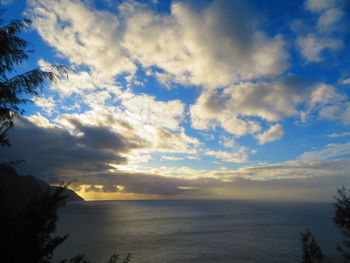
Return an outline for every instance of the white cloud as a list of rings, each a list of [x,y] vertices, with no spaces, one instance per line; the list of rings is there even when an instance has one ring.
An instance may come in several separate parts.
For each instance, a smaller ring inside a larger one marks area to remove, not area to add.
[[[341,133],[334,133],[327,135],[328,137],[332,138],[341,137],[350,136],[350,132],[345,132]]]
[[[225,147],[228,148],[233,148],[235,146],[235,142],[234,138],[230,138],[225,136],[223,136],[219,142],[221,144]]]
[[[260,130],[260,125],[255,121],[243,120],[238,117],[239,113],[243,112],[238,105],[240,103],[235,104],[231,103],[233,100],[231,94],[219,94],[214,91],[204,92],[197,100],[195,104],[191,106],[190,110],[192,123],[192,128],[204,130],[209,129],[218,125],[224,128],[228,132],[239,136],[256,132]],[[231,91],[227,89],[228,93]]]
[[[350,85],[350,78],[348,78],[343,80],[342,79],[341,84],[346,85]]]
[[[213,156],[226,162],[239,163],[243,163],[248,161],[248,156],[247,149],[244,147],[237,147],[239,148],[232,151],[218,151],[208,150],[204,152],[205,154],[209,156]]]
[[[43,109],[48,115],[52,115],[54,112],[56,106],[56,102],[54,100],[52,96],[48,96],[50,97],[35,97],[33,100],[34,104],[39,107]]]
[[[343,44],[341,40],[337,39],[329,38],[325,38],[321,36],[313,34],[309,34],[306,36],[302,37],[298,37],[297,42],[297,44],[301,51],[301,53],[306,60],[310,62],[317,62],[321,61],[323,57],[322,54],[325,50],[334,51],[336,51],[343,47]]]
[[[194,11],[187,5],[183,3],[172,3],[170,15],[159,15],[147,10],[136,8],[127,20],[127,26],[123,45],[144,67],[157,66],[166,72],[161,78],[167,77],[171,80],[187,84],[203,85],[207,87],[215,87],[228,85],[233,82],[261,77],[274,76],[282,72],[287,66],[287,54],[284,49],[284,42],[280,35],[270,39],[256,27],[256,23],[252,19],[252,14],[248,7],[242,2],[215,1],[201,11]]]
[[[346,98],[343,94],[338,93],[336,89],[333,86],[322,83],[317,83],[319,84],[314,85],[309,97],[306,102],[305,110],[301,114],[301,120],[305,122],[312,112],[318,113],[318,117],[321,119],[331,120],[335,120],[344,117],[343,110]]]
[[[177,100],[173,100],[165,102],[156,100],[155,97],[148,95],[144,94],[136,95],[127,91],[120,95],[122,109],[124,109],[123,113],[130,123],[140,126],[147,129],[147,127],[163,127],[172,130],[179,130],[179,125],[183,118],[185,105],[181,101]]]
[[[302,160],[324,160],[332,158],[341,156],[348,155],[350,154],[350,141],[349,143],[339,144],[334,144],[328,145],[323,149],[316,151],[314,151],[306,152],[298,157]]]
[[[135,61],[139,62],[145,68],[156,66],[164,71],[157,74],[163,83],[174,81],[184,84],[202,85],[209,87],[225,86],[238,81],[278,75],[286,69],[288,55],[284,47],[285,43],[280,35],[269,37],[259,29],[253,11],[244,3],[221,1],[215,1],[201,10],[194,10],[188,5],[177,2],[172,4],[170,14],[157,14],[147,9],[146,5],[131,1],[126,1],[119,5],[119,16],[105,11],[93,10],[85,3],[78,1],[59,0],[54,2],[47,0],[30,1],[27,13],[33,20],[35,28],[43,38],[63,56],[70,60],[74,65],[86,65],[92,69],[108,77],[117,75],[123,72],[135,73],[136,68]]]
[[[154,151],[166,152],[183,153],[193,154],[197,153],[196,147],[200,145],[200,143],[198,139],[187,135],[183,132],[171,132],[165,129],[158,128],[156,133],[152,137],[151,142],[153,142],[154,147]]]
[[[255,136],[258,141],[260,145],[273,141],[278,140],[284,135],[284,131],[282,126],[279,124],[271,126],[267,131],[266,131],[262,133]]]
[[[305,8],[310,11],[313,12],[322,12],[337,5],[341,1],[337,0],[306,0],[305,3]]]
[[[328,9],[319,17],[317,25],[320,31],[327,30],[338,22],[342,18],[344,14],[343,11],[337,8],[330,8],[332,9]]]
[[[51,85],[51,90],[57,92],[60,97],[66,97],[74,95],[78,95],[81,96],[89,92],[93,92],[100,87],[102,88],[105,84],[100,82],[95,74],[91,74],[85,71],[78,71],[80,72],[69,73],[68,79],[58,79],[54,85]]]
[[[87,110],[80,113],[65,113],[57,117],[54,121],[71,131],[72,127],[71,120],[78,120],[86,125],[109,126],[113,131],[121,133],[130,140],[142,140],[147,146],[148,151],[153,152],[159,151],[163,152],[196,153],[196,147],[200,145],[199,140],[186,134],[184,128],[181,126],[184,115],[184,104],[178,100],[162,101],[158,101],[152,96],[144,94],[136,95],[129,91],[121,92],[116,98],[112,98],[110,93],[106,90],[98,90],[100,91],[88,92],[80,99],[80,107],[87,107]],[[62,105],[56,105],[59,109]]]
[[[193,128],[204,130],[220,126],[228,132],[237,136],[241,136],[247,134],[255,134],[260,131],[263,122],[267,122],[274,123],[286,117],[295,116],[301,116],[303,122],[311,115],[326,106],[344,101],[345,97],[337,92],[334,87],[322,83],[314,84],[291,75],[289,75],[271,82],[260,82],[252,83],[248,82],[237,85],[233,85],[220,91],[209,91],[203,92],[194,105],[191,106],[190,111]]]
[[[38,112],[34,115],[32,115],[28,117],[26,117],[29,121],[39,127],[44,128],[54,128],[55,126],[55,125],[51,123],[48,119],[43,116]]]
[[[342,101],[333,105],[329,105],[325,106],[320,110],[319,117],[322,119],[324,119],[332,121],[338,121],[342,123],[344,125],[349,125],[350,123],[350,103],[346,101]]]
[[[122,36],[119,29],[120,25],[119,19],[114,15],[105,11],[92,10],[81,2],[77,1],[62,0],[58,1],[44,0],[35,1],[30,0],[27,12],[32,19],[35,27],[41,36],[46,41],[62,55],[70,60],[71,63],[78,65],[86,65],[95,70],[107,76],[115,75],[124,72],[134,72],[136,68],[134,64],[128,57],[125,50],[120,45]]]
[[[161,156],[161,159],[165,160],[169,160],[174,161],[181,160],[185,159],[183,157],[173,156]]]
[[[343,0],[305,0],[305,9],[313,13],[317,19],[313,26],[304,32],[308,22],[305,18],[303,22],[303,27],[295,27],[295,21],[292,23],[297,31],[298,36],[296,42],[296,44],[306,62],[319,62],[323,60],[326,53],[333,53],[339,50],[343,47],[343,41],[336,34],[341,28],[340,26],[344,13],[342,9],[343,5]]]

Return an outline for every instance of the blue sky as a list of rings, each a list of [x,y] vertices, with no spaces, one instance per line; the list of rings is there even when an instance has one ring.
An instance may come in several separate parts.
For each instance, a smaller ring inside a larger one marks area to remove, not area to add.
[[[33,22],[32,29],[20,35],[31,43],[30,48],[34,50],[26,64],[19,67],[20,72],[39,66],[44,67],[50,64],[63,64],[73,69],[68,78],[47,85],[39,97],[32,98],[33,103],[24,106],[26,114],[18,120],[10,135],[14,146],[2,152],[2,159],[23,159],[27,162],[19,167],[22,173],[33,174],[54,183],[64,180],[71,180],[71,186],[86,198],[101,199],[190,198],[222,198],[315,201],[330,200],[336,188],[349,183],[350,131],[350,101],[349,2],[340,0],[265,1],[117,1],[29,0],[25,1],[0,1],[6,10],[2,17],[7,21],[14,18],[29,17]]]

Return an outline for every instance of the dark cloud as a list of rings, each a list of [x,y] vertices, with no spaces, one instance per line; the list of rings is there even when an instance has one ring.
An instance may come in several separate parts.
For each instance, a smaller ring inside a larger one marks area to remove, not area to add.
[[[98,150],[128,151],[131,148],[137,148],[138,146],[130,143],[122,136],[112,131],[108,127],[98,126],[86,126],[75,120],[71,122],[79,131],[83,133],[83,136],[79,136],[78,141],[81,144],[93,149]]]
[[[242,199],[281,200],[303,201],[307,200],[322,201],[331,201],[336,188],[348,183],[349,159],[340,159],[321,161],[296,161],[229,171],[208,172],[208,174],[198,174],[194,177],[188,178],[137,172],[112,171],[108,163],[121,164],[128,161],[121,155],[136,147],[142,147],[142,144],[131,143],[124,137],[104,127],[85,126],[80,123],[72,122],[80,135],[73,135],[66,130],[59,127],[40,127],[24,118],[17,120],[15,128],[9,134],[13,144],[12,148],[7,149],[3,148],[0,154],[1,161],[6,161],[22,159],[26,160],[25,164],[18,166],[20,172],[40,177],[51,183],[58,183],[64,181],[70,181],[73,188],[78,189],[83,185],[89,185],[87,191],[108,193],[117,192],[158,195],[170,198],[229,198]]]
[[[88,190],[98,192],[121,192],[130,193],[160,195],[166,198],[210,198],[254,200],[304,201],[315,201],[320,202],[325,201],[330,202],[337,188],[349,182],[349,177],[345,175],[321,176],[315,176],[307,178],[295,178],[262,180],[260,181],[237,177],[230,181],[223,181],[219,178],[200,177],[195,179],[190,179],[174,177],[166,177],[153,174],[139,173],[128,173],[115,171],[115,173],[103,174],[99,174],[77,177],[78,184],[72,184],[78,188],[80,184],[92,185]],[[123,189],[117,188],[116,185],[123,186]]]
[[[127,159],[121,153],[126,153],[131,149],[142,146],[130,142],[120,134],[113,132],[107,127],[86,126],[76,121],[72,123],[80,134],[74,136],[65,129],[58,127],[41,127],[22,117],[16,121],[15,127],[11,130],[9,138],[13,143],[12,147],[7,149],[3,148],[0,154],[0,160],[4,161],[21,160],[25,160],[24,164],[19,166],[20,171],[26,173],[31,173],[40,176],[48,175],[55,176],[72,176],[75,174],[103,172],[111,168],[109,163],[117,164],[126,163]]]
[[[122,192],[129,193],[150,194],[154,194],[168,196],[175,196],[187,194],[191,194],[193,195],[197,194],[197,189],[181,189],[180,186],[188,186],[190,187],[194,184],[189,180],[173,177],[167,177],[154,174],[140,173],[128,173],[115,171],[117,172],[100,174],[101,173],[80,176],[76,177],[79,184],[86,184],[91,186],[87,188],[87,191],[104,192]],[[116,185],[123,186],[122,190],[116,187]],[[75,187],[74,182],[71,186]]]

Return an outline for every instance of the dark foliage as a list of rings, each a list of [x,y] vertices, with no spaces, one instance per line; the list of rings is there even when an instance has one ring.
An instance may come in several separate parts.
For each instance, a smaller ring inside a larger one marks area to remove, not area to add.
[[[324,257],[320,247],[318,245],[312,234],[308,229],[305,233],[301,233],[302,249],[303,250],[302,263],[320,263],[324,262]]]
[[[26,204],[22,210],[18,211],[13,209],[10,203],[7,203],[6,197],[0,192],[0,256],[1,262],[12,263],[53,263],[53,257],[55,249],[67,239],[68,235],[60,236],[56,234],[56,228],[58,220],[57,211],[60,205],[65,198],[64,193],[67,185],[62,185],[52,194],[48,189],[45,194],[41,196],[35,196]],[[122,263],[129,263],[131,258],[130,254],[122,260],[118,254],[113,254],[108,261],[108,263],[116,263],[122,261]],[[84,255],[79,255],[70,259],[61,261],[58,263],[90,263],[84,259]]]
[[[335,206],[335,210],[336,208],[335,214],[334,221],[337,226],[342,232],[342,233],[346,239],[342,241],[342,245],[338,245],[337,248],[338,250],[342,255],[345,261],[346,262],[350,262],[350,192],[345,189],[345,187],[338,189],[338,196],[335,197],[336,201]]]
[[[6,197],[1,195],[0,198],[0,225],[1,251],[1,255],[3,262],[15,263],[20,262],[30,262],[47,263],[52,262],[53,252],[61,243],[65,241],[68,235],[60,236],[54,236],[55,231],[58,218],[57,213],[58,204],[65,198],[62,194],[66,186],[63,186],[53,193],[46,192],[46,194],[40,197],[34,197],[20,212],[14,212],[11,208],[11,204],[6,203]]]
[[[13,126],[13,118],[18,115],[23,114],[23,109],[21,109],[19,105],[28,102],[24,95],[38,95],[38,93],[45,83],[45,81],[53,81],[67,73],[67,68],[63,66],[50,66],[43,68],[37,68],[24,73],[23,74],[15,75],[16,72],[15,67],[21,64],[28,59],[27,51],[28,42],[17,36],[21,31],[28,28],[30,24],[30,20],[26,19],[24,20],[13,20],[8,25],[0,26],[0,146],[10,146],[10,142],[7,136],[8,132]],[[2,24],[3,20],[0,20],[0,24]]]
[[[335,212],[334,221],[336,225],[341,231],[345,238],[346,239],[342,241],[342,245],[338,245],[337,250],[341,253],[342,259],[341,263],[350,263],[350,191],[347,191],[345,187],[341,187],[343,188],[338,189],[338,195],[334,197],[336,201],[334,205],[335,205]],[[303,252],[302,263],[311,263],[334,262],[325,259],[321,249],[314,238],[310,231],[307,230],[305,233],[301,233],[301,239]]]

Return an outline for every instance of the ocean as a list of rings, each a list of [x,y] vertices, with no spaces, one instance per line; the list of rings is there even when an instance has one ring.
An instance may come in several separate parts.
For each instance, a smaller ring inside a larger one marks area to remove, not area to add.
[[[311,230],[324,251],[331,259],[336,256],[335,244],[341,240],[341,235],[333,223],[334,208],[332,204],[290,203],[273,203],[242,201],[200,200],[148,200],[146,201],[92,201],[71,203],[59,210],[58,234],[70,234],[69,238],[56,251],[55,256],[56,260],[72,257],[78,254],[85,254],[87,260],[94,262],[106,262],[112,253],[117,252],[124,256],[131,252],[132,262],[139,263],[218,263],[222,262],[249,263],[292,263],[300,262],[301,252],[300,233],[307,228]]]

